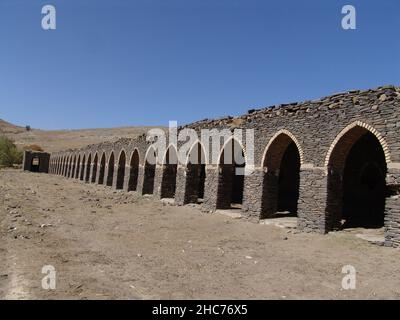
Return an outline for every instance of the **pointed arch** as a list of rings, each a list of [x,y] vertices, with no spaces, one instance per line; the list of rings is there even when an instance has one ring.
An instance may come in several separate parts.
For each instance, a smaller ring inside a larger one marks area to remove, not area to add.
[[[81,166],[79,173],[79,180],[81,180],[81,182],[84,178],[85,167],[86,161],[86,156],[84,153],[83,156]]]
[[[88,156],[87,161],[85,167],[85,172],[83,178],[84,178],[85,182],[89,182],[90,177],[91,161],[91,153],[89,153]]]
[[[157,160],[157,155],[156,150],[151,145],[147,150],[146,152],[144,168],[144,173],[143,184],[142,193],[145,194],[153,194],[154,190],[154,186],[155,172]]]
[[[303,149],[295,136],[289,130],[284,129],[278,131],[269,141],[264,151],[261,165],[264,173],[261,206],[261,218],[271,217],[279,213],[279,215],[297,215],[297,211],[300,187],[300,168],[304,160]]]
[[[327,169],[327,200],[325,214],[325,227],[326,231],[349,227],[383,227],[385,214],[385,199],[388,194],[386,184],[387,165],[391,160],[388,145],[380,133],[373,127],[365,123],[357,121],[349,125],[340,132],[333,141],[326,155],[325,162]]]
[[[186,166],[186,175],[185,188],[184,203],[196,203],[201,202],[204,197],[204,193],[206,173],[206,153],[204,147],[198,139],[191,147],[188,154],[185,162]]]
[[[136,191],[137,189],[139,172],[139,168],[140,158],[139,152],[136,147],[131,155],[129,169],[128,191]]]
[[[96,151],[94,158],[92,172],[91,179],[91,183],[95,183],[96,181],[97,174],[98,162],[98,154]]]
[[[109,157],[108,162],[107,178],[106,183],[107,186],[112,186],[113,182],[114,174],[114,170],[115,162],[114,151],[112,151]]]
[[[161,198],[174,198],[176,189],[177,166],[178,164],[178,154],[176,146],[172,144],[168,146],[168,147],[164,155],[162,163],[162,168],[161,191]]]
[[[125,174],[126,162],[126,153],[124,149],[123,148],[120,152],[118,159],[117,166],[117,172],[116,189],[123,189],[124,185]]]
[[[106,160],[105,152],[103,151],[100,161],[99,168],[99,175],[98,184],[104,184]]]
[[[233,137],[226,141],[220,153],[218,163],[219,176],[218,177],[217,205],[217,209],[225,209],[242,207],[241,206],[243,200],[244,182],[244,173],[246,162],[246,156],[244,147],[238,140]]]

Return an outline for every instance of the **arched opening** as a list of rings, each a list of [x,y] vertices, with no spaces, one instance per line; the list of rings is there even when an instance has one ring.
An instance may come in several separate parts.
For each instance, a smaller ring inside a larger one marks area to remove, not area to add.
[[[106,185],[108,186],[112,186],[114,173],[114,154],[112,151],[108,162],[108,167],[107,178]]]
[[[96,181],[97,170],[98,162],[98,155],[96,152],[93,163],[93,167],[91,181],[93,183],[97,182]]]
[[[161,198],[174,198],[175,196],[176,184],[176,180],[178,160],[177,152],[175,146],[170,146],[167,150],[163,162],[163,171],[161,185]]]
[[[80,167],[79,178],[81,180],[85,179],[84,178],[84,173],[86,160],[86,156],[84,155],[83,154],[81,169]]]
[[[219,176],[217,198],[217,209],[241,208],[243,198],[244,180],[245,158],[244,151],[241,145],[234,139],[230,139],[224,147],[220,156],[219,165]]]
[[[154,190],[154,183],[156,164],[156,160],[157,158],[155,150],[152,148],[150,148],[147,153],[145,161],[144,176],[143,186],[142,193],[145,194],[153,194]]]
[[[75,178],[78,179],[79,179],[80,173],[81,163],[81,159],[79,154],[78,157],[76,168]]]
[[[204,189],[206,173],[205,167],[206,167],[205,155],[204,150],[198,141],[191,149],[188,156],[186,171],[185,199],[185,203],[202,203],[204,196]]]
[[[365,128],[360,126],[355,126],[344,134],[341,137],[336,143],[329,158],[328,167],[328,192],[326,214],[326,218],[327,230],[346,228],[382,228],[384,224],[385,198],[389,195],[386,185],[386,180],[387,166],[385,154],[381,143],[375,135]]]
[[[139,154],[137,150],[135,149],[131,157],[130,166],[130,171],[128,185],[128,191],[136,191],[137,189],[138,180],[139,170]]]
[[[103,153],[100,161],[99,174],[98,184],[104,184],[105,168],[106,161],[105,158],[105,153]]]
[[[68,169],[69,161],[69,157],[65,156],[64,159],[63,172],[63,176],[65,176],[66,178]]]
[[[296,143],[291,136],[285,133],[280,133],[271,141],[266,150],[263,164],[264,172],[261,211],[261,218],[271,217],[292,216],[297,216],[297,211],[299,195],[300,177],[300,152]]]
[[[126,156],[125,151],[122,151],[120,154],[118,163],[117,174],[116,189],[123,189],[124,185],[125,172],[126,162]]]
[[[72,156],[70,156],[68,162],[67,170],[66,175],[67,179],[70,175],[72,166]]]
[[[69,177],[71,178],[74,178],[75,171],[76,165],[76,157],[75,155],[72,161],[72,165],[71,170]]]
[[[40,165],[40,161],[39,157],[36,156],[32,158],[31,163],[31,171],[34,172],[39,172]]]
[[[89,154],[86,164],[86,172],[84,176],[81,178],[84,178],[85,182],[89,182],[90,175],[91,159],[91,154]]]

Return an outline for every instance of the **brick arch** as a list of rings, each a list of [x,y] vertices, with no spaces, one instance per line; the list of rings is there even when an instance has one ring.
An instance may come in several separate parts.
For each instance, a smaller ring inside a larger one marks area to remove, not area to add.
[[[217,164],[219,165],[223,164],[221,163],[221,159],[225,149],[229,143],[233,143],[233,146],[236,142],[238,144],[243,152],[244,156],[244,162],[247,163],[247,158],[246,149],[244,145],[234,137],[230,137],[224,144],[220,151]]]
[[[296,146],[299,153],[300,161],[301,166],[304,162],[304,152],[302,147],[297,139],[294,134],[289,131],[285,129],[282,129],[275,133],[273,137],[269,141],[264,151],[261,162],[261,167],[268,167],[274,170],[278,168],[283,155],[288,145],[292,142],[294,142]],[[273,157],[266,157],[270,154]]]
[[[103,150],[99,161],[99,173],[98,184],[104,184],[105,176],[106,158],[106,154]]]
[[[362,135],[368,131],[376,137],[380,143],[382,147],[383,151],[385,155],[386,163],[391,163],[391,158],[390,151],[388,145],[385,140],[379,132],[372,126],[363,122],[359,121],[355,121],[344,128],[336,137],[330,146],[326,155],[325,160],[325,167],[331,167],[342,170],[344,166],[344,162],[348,153],[353,145]]]
[[[98,165],[99,159],[98,152],[96,151],[93,158],[93,165],[90,180],[91,183],[95,183],[96,181],[97,173],[98,169]]]
[[[327,196],[324,220],[325,231],[335,230],[345,228],[353,218],[354,223],[354,216],[357,220],[356,225],[360,226],[371,222],[371,214],[360,216],[357,212],[366,212],[371,211],[374,215],[373,219],[380,216],[382,225],[384,220],[385,200],[385,182],[387,166],[391,161],[389,148],[385,140],[382,136],[373,126],[359,121],[355,121],[341,130],[332,143],[327,153],[325,160],[325,165],[327,169]],[[361,176],[360,165],[360,161],[367,161],[368,164],[378,164],[377,168],[381,173],[379,190],[383,190],[378,196],[365,193],[366,188],[358,183]],[[358,149],[352,153],[353,147],[361,148],[359,143],[363,143],[363,149]],[[381,202],[384,204],[377,210],[376,204]],[[363,155],[357,158],[358,153]],[[351,184],[351,188],[345,186]],[[371,149],[366,149],[369,145]],[[367,209],[363,208],[366,204]],[[344,225],[341,221],[345,221]]]
[[[161,191],[160,198],[174,198],[176,189],[177,168],[178,164],[178,152],[176,147],[174,144],[170,144],[166,150],[162,162],[162,175],[160,193]]]
[[[116,189],[123,189],[124,185],[125,175],[126,165],[126,161],[127,157],[126,156],[126,152],[124,148],[123,147],[120,151],[117,162],[116,166],[117,166],[116,187]]]
[[[84,180],[84,176],[86,161],[86,155],[87,154],[83,153],[81,165],[79,173],[79,180]]]
[[[127,191],[136,191],[137,189],[139,173],[140,157],[140,153],[138,149],[139,148],[134,148],[134,149],[131,154],[129,160],[129,174]]]
[[[85,165],[83,167],[84,169],[83,174],[81,178],[81,180],[84,180],[85,182],[89,182],[90,177],[91,163],[92,161],[91,154],[89,151]]]
[[[201,156],[201,164],[208,164],[208,157],[206,156],[207,154],[205,150],[204,145],[200,142],[202,141],[198,140],[194,142],[190,148],[188,153],[186,157],[184,165],[187,166],[190,160],[190,157],[193,151],[196,146],[200,146],[200,151],[203,155],[204,153],[204,159]],[[204,161],[204,163],[203,163],[203,159]]]
[[[75,169],[74,178],[79,179],[80,172],[81,166],[82,165],[81,162],[81,156],[78,152],[78,156]]]
[[[155,172],[157,161],[157,154],[156,149],[152,146],[151,146],[147,149],[146,154],[144,160],[144,174],[143,179],[142,194],[153,194],[154,192],[154,188]],[[150,151],[154,155],[155,159],[149,159]]]
[[[166,158],[169,153],[169,150],[173,148],[175,152],[176,158],[175,160],[178,161],[178,153],[177,148],[174,144],[170,144],[166,149],[166,150],[163,156],[161,164],[164,165],[168,163],[166,163],[167,159]]]
[[[115,165],[115,154],[114,150],[112,150],[109,155],[107,165],[108,163],[107,170],[107,174],[106,185],[108,186],[112,186],[113,182],[114,173]]]

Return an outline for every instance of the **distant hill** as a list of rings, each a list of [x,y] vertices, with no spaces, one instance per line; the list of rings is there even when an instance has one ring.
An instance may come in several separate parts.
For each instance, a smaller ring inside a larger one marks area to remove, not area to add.
[[[0,135],[4,135],[13,140],[17,146],[21,148],[27,145],[36,144],[40,146],[46,151],[53,152],[73,148],[80,148],[92,144],[107,141],[114,141],[123,138],[134,138],[146,132],[153,127],[144,127],[139,126],[135,127],[106,128],[90,129],[68,130],[48,130],[32,129],[28,131],[25,127],[16,126],[4,120],[0,119]]]

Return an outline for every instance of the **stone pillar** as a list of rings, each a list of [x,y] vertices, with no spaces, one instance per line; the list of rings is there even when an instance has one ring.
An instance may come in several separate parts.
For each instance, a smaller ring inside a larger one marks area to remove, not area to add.
[[[137,192],[141,195],[143,195],[144,176],[144,172],[145,172],[144,166],[140,165],[139,165],[138,182],[137,188]]]
[[[204,192],[204,200],[202,208],[202,211],[210,211],[212,212],[216,210],[217,206],[217,201],[218,183],[219,177],[218,168],[215,166],[211,165],[207,165],[206,168],[205,189]]]
[[[325,212],[327,204],[327,176],[325,167],[315,167],[311,164],[303,164],[300,169],[300,185],[298,207],[298,228],[305,231],[314,231],[324,233],[328,231],[327,221]]]
[[[384,222],[385,230],[385,246],[400,247],[400,163],[389,163],[388,166],[388,171],[386,179],[386,182],[388,190],[388,196],[385,202],[385,218]]]
[[[187,168],[184,166],[178,165],[177,171],[176,182],[175,199],[175,203],[178,205],[183,205],[187,203],[187,176],[186,172]]]
[[[162,182],[164,170],[165,165],[157,165],[155,171],[154,184],[153,195],[155,199],[161,199],[161,192]]]
[[[124,191],[128,191],[129,187],[130,172],[132,169],[133,168],[129,168],[131,167],[127,165],[125,168],[124,181],[123,185],[123,189]]]
[[[242,206],[243,216],[248,219],[255,220],[260,219],[262,211],[262,197],[263,187],[264,173],[262,168],[255,168],[250,174],[245,175],[244,179],[243,202]]]

